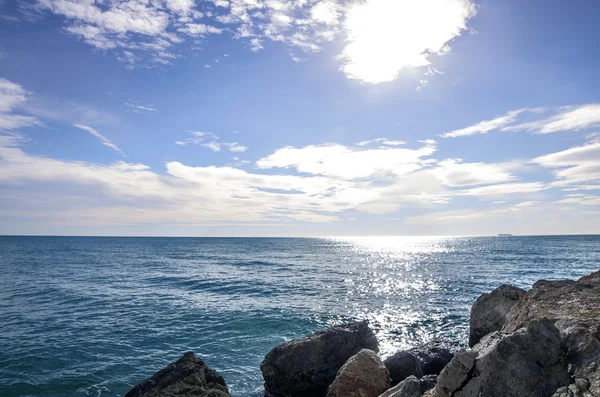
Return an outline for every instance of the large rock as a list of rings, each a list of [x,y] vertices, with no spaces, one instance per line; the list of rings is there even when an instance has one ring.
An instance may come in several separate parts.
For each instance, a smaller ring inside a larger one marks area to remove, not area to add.
[[[261,369],[265,383],[265,389],[267,393],[281,397],[317,397],[326,395],[328,386],[333,382],[339,370],[348,360],[362,349],[378,351],[378,342],[373,332],[365,321],[337,326],[307,336],[303,338],[285,343],[274,348],[267,354],[261,365]]]
[[[431,397],[448,397],[452,396],[454,392],[462,387],[467,382],[470,373],[474,365],[477,353],[472,351],[464,351],[455,355],[451,361],[442,371],[438,377],[436,386],[431,393]]]
[[[414,376],[410,376],[404,380],[397,385],[387,391],[378,397],[422,397],[421,388],[421,384],[419,380]]]
[[[571,391],[575,388],[581,389],[581,393],[589,393],[595,397],[600,397],[600,272],[596,272],[577,280],[538,281],[519,303],[512,308],[506,317],[503,332],[512,332],[538,319],[549,319],[554,322],[560,333],[563,350],[567,352],[566,360],[571,369],[572,383],[578,381],[579,385],[569,386]]]
[[[328,389],[327,397],[377,397],[384,392],[390,387],[390,379],[388,371],[381,360],[373,350],[363,349],[360,352],[350,358],[342,367],[339,371],[335,379]]]
[[[413,349],[400,351],[387,358],[384,362],[390,373],[393,385],[397,384],[410,376],[414,376],[420,378],[426,375],[438,375],[451,360],[458,349],[458,344],[446,341],[435,341]]]
[[[492,332],[501,330],[505,322],[505,317],[512,307],[526,294],[525,290],[515,287],[507,285],[501,285],[490,293],[483,294],[476,300],[471,309],[470,318],[469,347],[473,347],[484,336]]]
[[[474,365],[465,378],[464,371],[458,379],[447,379],[446,368],[438,379],[438,384],[434,390],[434,396],[473,397],[481,396],[490,397],[550,397],[561,387],[569,384],[569,375],[562,355],[559,331],[551,321],[544,320],[530,322],[525,328],[509,334],[498,332],[487,335],[474,347],[472,353],[476,354]],[[441,384],[452,384],[442,393],[436,393]]]
[[[199,358],[189,351],[177,361],[156,373],[150,378],[137,385],[124,396],[127,397],[225,397],[229,397],[229,392],[224,380],[217,372],[211,369]]]
[[[417,356],[417,355],[410,351],[399,351],[385,360],[384,363],[390,374],[392,385],[396,385],[410,376],[414,376],[418,378],[423,377],[422,362]]]

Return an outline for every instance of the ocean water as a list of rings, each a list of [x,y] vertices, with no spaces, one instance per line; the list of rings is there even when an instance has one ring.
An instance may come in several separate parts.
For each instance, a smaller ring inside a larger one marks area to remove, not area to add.
[[[556,236],[552,237],[484,237],[474,238],[408,237],[279,239],[273,238],[107,238],[85,237],[0,237],[0,396],[119,396],[187,351],[194,351],[224,376],[234,396],[253,396],[261,387],[260,360],[275,345],[337,323],[366,318],[378,335],[383,356],[439,337],[467,341],[469,307],[479,295],[507,282],[527,289],[538,279],[577,278],[600,268],[600,236]]]

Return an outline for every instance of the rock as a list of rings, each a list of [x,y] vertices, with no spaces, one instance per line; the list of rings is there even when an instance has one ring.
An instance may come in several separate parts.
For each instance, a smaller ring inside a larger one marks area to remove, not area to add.
[[[524,328],[509,334],[498,332],[487,335],[472,349],[477,355],[475,364],[465,383],[451,395],[455,397],[473,397],[477,396],[496,397],[551,397],[557,389],[569,383],[569,375],[562,355],[559,331],[551,321],[547,320],[532,321]]]
[[[560,332],[562,347],[567,352],[566,361],[571,368],[572,382],[580,378],[580,383],[586,380],[589,384],[588,391],[595,397],[600,397],[600,339],[600,272],[595,272],[576,281],[568,280],[546,281],[542,280],[535,283],[530,291],[508,312],[502,332],[512,332],[536,320],[545,318],[553,321]],[[574,386],[568,386],[571,393]]]
[[[261,369],[265,383],[265,389],[267,393],[281,397],[314,397],[325,396],[329,385],[334,381],[339,370],[349,359],[363,349],[378,351],[378,342],[373,332],[365,321],[337,326],[307,336],[303,338],[285,343],[274,348],[267,354],[261,365]]]
[[[458,346],[454,344],[439,342],[434,342],[411,351],[417,356],[421,362],[421,371],[423,375],[438,375],[443,369],[452,359],[456,351],[458,351]]]
[[[490,293],[481,295],[475,302],[471,308],[470,317],[469,347],[472,347],[484,336],[492,332],[501,330],[504,324],[506,315],[515,304],[526,294],[525,290],[515,287],[507,285],[501,285]]]
[[[431,397],[448,397],[452,396],[452,393],[462,387],[464,383],[468,380],[468,376],[474,365],[477,353],[472,351],[464,351],[456,354],[451,361],[442,371],[438,377],[437,384],[431,393]]]
[[[409,376],[404,380],[397,385],[383,393],[378,397],[421,397],[422,395],[420,388],[420,381],[414,376]]]
[[[342,367],[339,371],[335,379],[328,389],[327,397],[377,397],[384,392],[390,387],[390,381],[389,372],[381,360],[373,350],[363,349],[360,352],[350,358]]]
[[[418,378],[423,377],[422,364],[420,359],[413,353],[409,351],[399,351],[385,360],[384,363],[390,374],[393,386],[399,383],[410,376],[414,376]]]
[[[188,352],[177,361],[156,373],[150,378],[137,385],[126,394],[125,397],[183,397],[187,396],[202,397],[229,397],[229,392],[224,380],[217,372],[209,368],[201,359],[196,356],[192,352]]]
[[[420,391],[422,394],[426,392],[427,391],[431,390],[436,386],[437,382],[438,375],[424,375],[420,380],[419,378],[420,386]]]

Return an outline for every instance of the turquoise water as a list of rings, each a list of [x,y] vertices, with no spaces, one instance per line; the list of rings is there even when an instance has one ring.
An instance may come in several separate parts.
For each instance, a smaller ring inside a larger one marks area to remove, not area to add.
[[[0,237],[0,396],[121,396],[134,385],[191,349],[223,374],[234,396],[250,396],[261,388],[260,361],[274,345],[342,321],[367,318],[376,331],[383,355],[436,338],[455,338],[466,342],[469,307],[478,295],[506,282],[526,288],[538,279],[577,278],[600,268],[600,236],[564,236],[556,237],[450,238],[338,238],[292,239],[29,237]]]

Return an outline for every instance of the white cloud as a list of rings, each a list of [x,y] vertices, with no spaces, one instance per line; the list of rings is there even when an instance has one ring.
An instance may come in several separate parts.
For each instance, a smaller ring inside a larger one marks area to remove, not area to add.
[[[427,66],[431,63],[430,56],[443,54],[449,51],[449,43],[467,28],[466,22],[477,13],[474,4],[469,0],[369,0],[354,3],[348,11],[344,26],[348,34],[348,43],[340,54],[343,61],[341,69],[348,77],[368,83],[380,83],[394,80],[402,69]]]
[[[221,147],[219,143],[215,141],[210,141],[212,142],[209,142],[201,144],[203,146],[210,149],[215,152],[217,152],[221,150]]]
[[[446,138],[451,138],[481,134],[486,134],[492,131],[525,131],[538,134],[545,134],[564,131],[576,131],[588,129],[600,126],[600,104],[592,103],[593,104],[565,106],[552,109],[542,108],[526,108],[510,111],[504,115],[499,116],[493,119],[480,122],[474,125],[442,134],[441,137]],[[542,116],[546,113],[553,113],[553,116]],[[524,120],[524,116],[528,116],[529,120]]]
[[[474,125],[442,134],[441,137],[446,138],[451,138],[481,134],[485,134],[498,129],[516,121],[519,115],[524,112],[531,111],[531,109],[526,108],[524,109],[514,110],[490,120],[482,121]]]
[[[149,106],[140,105],[134,102],[128,102],[124,104],[130,109],[127,110],[134,113],[149,112],[157,112],[157,109],[153,108],[154,107],[147,105]]]
[[[361,141],[356,143],[357,146],[365,146],[374,143],[378,143],[385,146],[397,146],[406,144],[406,142],[405,141],[397,140],[389,140],[386,138],[376,138],[376,139]]]
[[[558,186],[572,184],[581,184],[600,180],[600,141],[593,141],[584,145],[538,157],[532,160],[532,163],[538,164],[543,167],[555,169],[554,173],[557,179],[554,185]]]
[[[0,130],[6,130],[11,131],[26,127],[41,126],[41,122],[36,118],[31,116],[17,114],[13,114],[16,107],[22,105],[26,100],[27,93],[24,88],[20,85],[0,77]]]
[[[248,148],[249,147],[243,146],[238,143],[232,142],[234,143],[223,143],[223,145],[227,147],[231,152],[245,152]]]
[[[545,190],[552,187],[541,182],[525,182],[521,183],[507,183],[491,185],[463,190],[461,194],[472,196],[476,196],[484,198],[490,198],[503,197],[511,195],[519,195],[535,193]]]
[[[229,32],[236,39],[246,41],[251,51],[261,51],[269,41],[285,44],[292,55],[296,49],[309,54],[322,51],[326,43],[345,40],[340,58],[343,63],[341,69],[349,77],[369,83],[376,83],[393,80],[402,68],[428,66],[428,70],[437,70],[431,66],[431,55],[441,55],[449,52],[451,41],[467,28],[466,23],[477,12],[472,0],[367,0],[359,2],[342,0],[214,0],[199,2],[191,0],[135,0],[106,2],[67,0],[36,0],[37,9],[65,17],[66,32],[79,38],[98,50],[118,50],[118,58],[128,69],[169,64],[177,57],[177,45],[185,41],[188,35],[191,39]],[[292,58],[299,62],[306,58],[295,53]]]
[[[577,131],[600,126],[600,103],[595,103],[579,106],[568,106],[557,109],[558,113],[550,117],[543,119],[524,123],[504,128],[507,131],[527,131],[542,134],[565,131]]]
[[[87,132],[101,141],[103,145],[108,147],[122,154],[123,155],[125,155],[123,151],[110,140],[91,127],[79,124],[74,124],[74,126],[78,128]]]
[[[259,169],[280,168],[294,168],[303,173],[331,176],[346,179],[354,179],[368,177],[378,173],[383,174],[389,173],[397,176],[404,175],[422,168],[432,161],[425,159],[436,151],[435,146],[425,146],[418,149],[392,148],[385,148],[361,150],[352,149],[338,144],[330,144],[326,145],[313,145],[302,148],[287,147],[278,150],[274,153],[256,162]]]
[[[192,136],[183,140],[179,140],[174,143],[181,146],[185,146],[189,144],[200,145],[204,143],[207,139],[218,140],[220,137],[210,132],[194,131],[187,131]]]
[[[447,159],[437,163],[437,166],[429,171],[440,179],[446,186],[455,187],[459,187],[489,184],[494,184],[512,181],[517,178],[509,172],[513,165],[505,164],[469,163],[464,163],[462,159]]]

